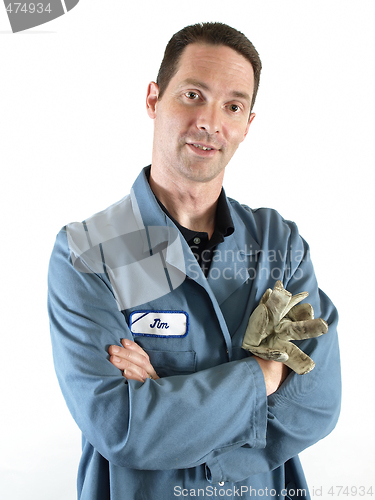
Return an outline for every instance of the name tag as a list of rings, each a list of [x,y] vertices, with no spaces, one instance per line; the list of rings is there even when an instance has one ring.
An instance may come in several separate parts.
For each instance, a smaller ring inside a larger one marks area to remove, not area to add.
[[[180,337],[184,337],[188,334],[189,324],[188,314],[183,311],[134,311],[130,316],[130,329],[132,334],[136,336],[163,337],[161,338]]]

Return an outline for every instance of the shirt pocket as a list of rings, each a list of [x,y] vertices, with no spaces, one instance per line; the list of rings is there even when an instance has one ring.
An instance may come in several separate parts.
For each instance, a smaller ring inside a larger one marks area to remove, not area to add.
[[[150,349],[144,349],[147,353],[149,355],[150,361],[159,377],[163,378],[163,377],[175,375],[185,375],[193,373],[196,371],[196,351],[166,351]]]

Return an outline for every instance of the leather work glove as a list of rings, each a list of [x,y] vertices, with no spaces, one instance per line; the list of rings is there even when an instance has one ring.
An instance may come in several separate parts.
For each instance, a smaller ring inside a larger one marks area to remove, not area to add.
[[[278,279],[273,290],[267,289],[256,308],[251,315],[248,324],[244,337],[242,347],[259,357],[268,360],[273,360],[282,362],[298,374],[305,374],[311,371],[315,365],[312,359],[297,347],[291,340],[299,340],[316,337],[328,332],[328,324],[321,318],[314,319],[314,312],[312,307],[309,303],[299,304],[302,300],[308,296],[308,292],[303,292],[294,296],[284,288],[282,282]]]

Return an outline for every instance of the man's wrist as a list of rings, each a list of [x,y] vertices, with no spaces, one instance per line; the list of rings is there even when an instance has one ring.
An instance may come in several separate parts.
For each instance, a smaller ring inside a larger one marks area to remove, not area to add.
[[[265,360],[254,355],[254,357],[258,363],[263,373],[266,388],[267,396],[273,394],[280,386],[286,378],[288,376],[289,370],[287,366],[280,362],[269,360]]]

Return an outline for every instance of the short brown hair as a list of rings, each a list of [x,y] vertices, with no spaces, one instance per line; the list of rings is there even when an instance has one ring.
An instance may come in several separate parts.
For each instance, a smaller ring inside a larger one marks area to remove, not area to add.
[[[254,73],[254,88],[251,105],[252,110],[259,86],[260,75],[262,67],[258,52],[253,45],[243,33],[225,24],[216,22],[208,22],[191,25],[184,28],[172,36],[166,47],[163,59],[157,77],[157,83],[159,87],[159,98],[160,100],[171,79],[177,71],[180,58],[185,47],[192,43],[205,43],[213,45],[222,45],[230,47],[245,57],[251,63]]]

